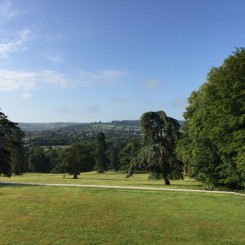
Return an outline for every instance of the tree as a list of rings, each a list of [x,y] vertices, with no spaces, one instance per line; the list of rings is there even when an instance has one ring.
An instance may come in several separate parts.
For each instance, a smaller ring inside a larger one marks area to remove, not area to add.
[[[46,157],[48,160],[50,167],[50,171],[55,173],[56,171],[56,165],[60,164],[58,163],[63,159],[60,159],[60,153],[62,150],[62,149],[55,147],[50,147],[44,152]]]
[[[10,153],[9,151],[2,147],[0,147],[0,177],[2,173],[3,174],[9,177],[11,176],[11,170],[10,157]]]
[[[60,162],[56,167],[56,171],[59,172],[65,173],[66,172],[73,175],[73,179],[77,179],[80,172],[90,171],[93,169],[94,165],[94,159],[92,155],[92,150],[90,146],[85,144],[75,144],[70,147],[63,150],[60,156]]]
[[[179,142],[177,148],[178,154],[187,166],[188,174],[206,183],[211,186],[224,186],[230,188],[244,188],[245,184],[245,150],[244,146],[245,138],[245,66],[245,49],[242,48],[237,50],[225,60],[222,66],[211,69],[207,77],[207,82],[200,87],[199,90],[192,93],[188,101],[189,105],[184,115],[186,122],[183,128],[183,136]]]
[[[11,163],[11,155],[13,160],[14,156],[14,152],[19,152],[15,154],[19,156],[18,157],[25,155],[24,154],[22,142],[23,134],[17,123],[14,123],[10,121],[4,113],[0,112],[0,174],[3,174],[9,177],[10,177],[12,172]]]
[[[28,159],[29,171],[34,172],[41,172],[46,173],[50,172],[51,166],[49,159],[46,156],[42,147],[37,147],[32,150],[32,151],[29,155]]]
[[[180,134],[179,130],[180,126],[177,120],[167,116],[164,111],[159,111],[157,112],[147,112],[142,115],[140,120],[142,129],[143,137],[143,146],[135,157],[132,159],[130,168],[128,174],[129,177],[132,174],[134,169],[138,167],[143,168],[150,173],[150,177],[158,178],[158,179],[162,177],[164,180],[166,185],[170,184],[169,177],[174,171],[175,173],[172,177],[179,178],[183,178],[183,166],[181,162],[176,158],[175,152],[175,148],[176,142]]]
[[[107,166],[106,149],[105,134],[101,132],[97,134],[96,139],[95,146],[96,144],[96,154],[95,152],[96,165],[95,167],[98,173],[102,173],[107,170]]]

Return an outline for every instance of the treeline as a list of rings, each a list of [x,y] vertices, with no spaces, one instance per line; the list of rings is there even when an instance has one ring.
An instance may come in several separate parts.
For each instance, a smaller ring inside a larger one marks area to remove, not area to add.
[[[129,164],[132,158],[136,155],[140,145],[140,139],[133,139],[112,141],[114,139],[106,139],[105,133],[98,133],[94,140],[90,139],[87,143],[79,143],[64,147],[41,147],[39,146],[26,149],[26,172],[66,173],[73,174],[75,178],[80,172],[97,171],[101,173],[108,170],[121,170],[125,171],[129,168]]]
[[[32,132],[34,142],[27,144],[26,137],[23,132],[16,123],[11,122],[4,113],[0,112],[0,175],[4,175],[9,177],[13,174],[17,175],[26,172],[40,172],[49,173],[68,172],[72,174],[87,171],[96,170],[99,172],[110,170],[125,170],[129,168],[130,161],[136,153],[140,145],[139,134],[138,136],[131,132],[129,133],[122,130],[120,135],[108,133],[108,139],[102,131],[96,134],[97,130],[91,134],[80,137],[74,133],[68,137],[70,130],[62,132],[62,136],[59,132],[49,131],[42,131],[43,135]],[[101,152],[104,156],[102,164],[99,159],[99,146],[97,137],[104,135],[104,146]],[[46,145],[44,147],[39,145]],[[101,164],[104,166],[101,168]]]

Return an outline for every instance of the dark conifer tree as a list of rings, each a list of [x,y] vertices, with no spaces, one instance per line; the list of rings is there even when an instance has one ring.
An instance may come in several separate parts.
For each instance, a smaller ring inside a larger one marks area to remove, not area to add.
[[[106,147],[105,134],[101,132],[97,134],[96,139],[95,146],[96,144],[96,154],[95,152],[96,165],[95,167],[98,173],[102,173],[107,170],[107,162],[106,151]]]
[[[3,174],[10,177],[12,172],[11,161],[11,160],[16,162],[13,162],[14,171],[19,174],[19,173],[24,170],[18,165],[23,163],[24,159],[24,154],[23,141],[22,143],[23,137],[23,133],[16,123],[11,122],[4,113],[0,112],[0,174]]]
[[[164,111],[159,111],[157,112],[148,112],[143,114],[141,118],[141,125],[143,136],[142,148],[141,148],[136,157],[132,159],[130,168],[128,174],[129,177],[135,168],[143,168],[150,173],[150,178],[163,178],[166,185],[170,185],[169,176],[170,178],[171,172],[174,178],[183,178],[183,167],[182,162],[178,161],[175,154],[175,150],[176,142],[180,134],[179,130],[180,126],[177,120],[167,116]]]

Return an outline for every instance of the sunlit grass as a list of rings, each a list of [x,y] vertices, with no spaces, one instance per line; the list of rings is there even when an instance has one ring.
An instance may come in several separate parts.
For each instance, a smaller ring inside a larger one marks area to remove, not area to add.
[[[0,182],[19,182],[42,183],[46,183],[69,184],[100,185],[123,186],[131,186],[154,187],[165,187],[163,180],[148,180],[148,173],[137,173],[129,178],[125,178],[126,173],[122,172],[108,172],[101,174],[96,173],[98,172],[88,172],[86,173],[80,173],[79,179],[73,180],[71,175],[55,174],[28,173],[21,175],[17,176],[13,176],[10,178],[0,178]],[[185,178],[184,180],[171,180],[171,185],[166,187],[170,188],[198,189],[204,189],[204,184],[189,178]]]
[[[234,244],[245,244],[244,228],[245,228],[244,210],[245,198],[239,196],[216,194],[170,192],[105,189],[70,187],[26,186],[5,186],[0,186],[0,227],[1,237],[0,244],[16,244],[20,245],[39,244],[134,244]]]

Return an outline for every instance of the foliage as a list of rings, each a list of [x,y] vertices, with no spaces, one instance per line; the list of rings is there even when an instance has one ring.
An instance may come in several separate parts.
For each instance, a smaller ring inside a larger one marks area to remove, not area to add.
[[[183,174],[183,168],[182,164],[176,157],[175,152],[175,148],[176,142],[180,135],[179,129],[180,127],[178,121],[170,117],[167,117],[166,113],[162,111],[156,112],[148,112],[143,114],[141,118],[141,125],[143,134],[143,138],[142,147],[139,151],[137,155],[131,160],[131,165],[127,176],[131,175],[134,169],[138,167],[143,168],[150,173],[151,177],[153,176],[156,178],[164,178],[165,184],[170,185],[169,177],[171,173],[175,172],[176,173],[171,175],[176,178],[182,178]]]
[[[192,93],[189,99],[189,105],[184,115],[186,122],[183,128],[184,133],[182,138],[179,142],[177,148],[178,154],[186,164],[189,175],[205,182],[211,186],[225,186],[231,188],[245,188],[245,147],[244,149],[245,136],[245,48],[235,50],[233,55],[228,57],[220,67],[212,68],[207,77],[207,82],[201,86],[199,90]]]
[[[28,169],[28,165],[26,155],[26,148],[25,150],[24,145],[23,138],[24,140],[24,135],[23,131],[19,130],[17,130],[13,133],[13,137],[14,137],[16,143],[15,144],[12,148],[11,146],[11,157],[10,155],[12,173],[17,174],[15,175],[21,174],[27,171]]]
[[[4,113],[0,112],[0,174],[3,174],[10,177],[12,172],[12,168],[13,166],[13,171],[17,174],[21,173],[21,171],[23,171],[21,164],[24,164],[24,154],[23,141],[22,143],[23,137],[23,133],[16,123],[11,122]]]
[[[7,150],[1,146],[0,151],[0,175],[3,174],[9,177],[11,176],[11,169],[10,156],[10,152],[11,151]]]
[[[34,148],[29,154],[28,161],[28,167],[30,172],[41,172],[46,173],[50,172],[51,168],[51,165],[49,160],[45,154],[44,148],[40,147],[36,147],[38,148]]]
[[[110,162],[108,168],[108,169],[113,170],[118,170],[119,168],[119,148],[117,143],[113,143],[112,146],[111,144],[108,150],[108,153]]]
[[[136,156],[139,151],[141,147],[141,140],[136,138],[135,139],[131,139],[123,149],[122,148],[119,154],[120,170],[125,170],[125,171],[129,169],[131,160]]]
[[[76,144],[61,151],[60,154],[59,158],[60,162],[55,166],[57,172],[59,172],[72,174],[74,179],[77,179],[80,172],[84,172],[93,170],[94,164],[94,159],[92,153],[91,147],[89,145],[83,144]]]
[[[66,170],[62,170],[61,166],[63,163],[63,159],[64,151],[71,146],[47,146],[43,147],[33,146],[29,146],[25,147],[28,149],[26,153],[28,161],[28,167],[26,167],[26,171],[37,172],[51,172],[56,173],[64,171],[66,172]],[[127,138],[122,135],[116,138],[111,136],[107,138],[106,146],[104,156],[106,160],[106,164],[109,163],[107,168],[111,170],[126,170],[129,168],[129,164],[131,160],[136,154],[136,153],[140,147],[140,140],[135,138]],[[94,163],[96,159],[97,150],[96,149],[96,141],[89,139],[83,139],[79,145],[85,145],[90,149],[83,154],[88,154],[87,158],[93,158],[93,164],[88,163],[90,167],[92,165],[96,168]],[[92,170],[89,166],[87,169],[81,171],[87,171]]]
[[[107,164],[106,149],[105,134],[101,132],[97,134],[95,143],[96,149],[95,156],[96,162],[95,169],[96,169],[98,173],[102,173],[107,170]]]

